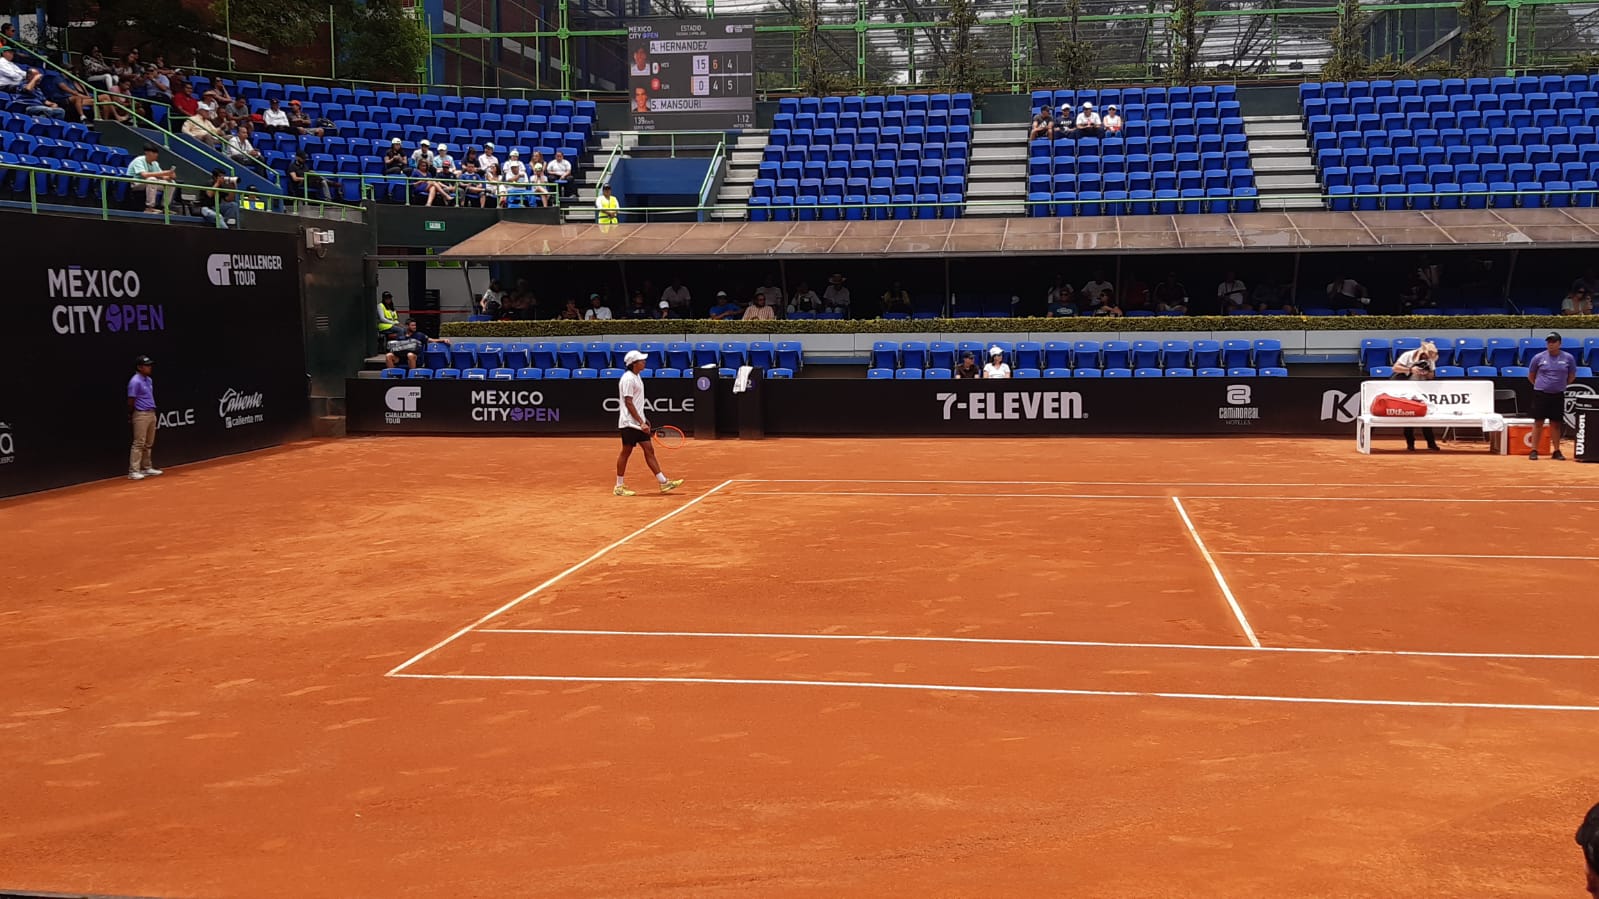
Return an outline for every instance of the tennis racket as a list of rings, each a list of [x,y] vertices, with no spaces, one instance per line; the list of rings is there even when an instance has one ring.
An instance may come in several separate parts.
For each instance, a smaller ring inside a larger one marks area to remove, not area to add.
[[[687,439],[683,431],[677,427],[668,425],[653,428],[651,434],[652,438],[659,447],[673,449],[683,446]]]

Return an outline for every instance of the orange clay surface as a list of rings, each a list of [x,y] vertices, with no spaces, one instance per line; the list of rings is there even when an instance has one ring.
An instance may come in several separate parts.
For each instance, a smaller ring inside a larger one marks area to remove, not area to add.
[[[1599,658],[1599,621],[1599,468],[1476,452],[1358,455],[1351,440],[798,440],[698,442],[662,456],[684,490],[655,496],[635,455],[631,499],[610,497],[614,439],[384,439],[316,443],[0,503],[0,888],[170,896],[840,896],[1560,897],[1581,895],[1581,861],[1570,834],[1599,793]],[[1194,538],[1198,534],[1264,649],[1255,649]]]

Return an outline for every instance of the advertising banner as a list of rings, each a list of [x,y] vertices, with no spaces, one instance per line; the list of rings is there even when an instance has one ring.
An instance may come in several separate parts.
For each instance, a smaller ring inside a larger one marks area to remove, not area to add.
[[[347,383],[348,430],[353,433],[551,435],[614,435],[618,432],[620,404],[616,380],[566,380],[500,381],[351,379]],[[692,435],[695,405],[691,379],[652,379],[645,382],[647,414],[652,425],[673,425]]]
[[[7,314],[13,379],[0,400],[0,497],[124,474],[131,435],[126,408],[127,386],[139,354],[154,358],[154,389],[159,415],[154,461],[160,467],[275,445],[305,432],[308,417],[295,236],[17,214],[0,215],[9,244]]]

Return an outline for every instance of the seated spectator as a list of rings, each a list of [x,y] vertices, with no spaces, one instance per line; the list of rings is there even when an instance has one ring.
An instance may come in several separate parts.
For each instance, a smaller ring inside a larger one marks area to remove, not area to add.
[[[1065,292],[1055,293],[1055,300],[1047,306],[1047,317],[1053,318],[1060,317],[1074,317],[1078,315],[1078,309],[1074,301],[1075,296],[1068,288]]]
[[[253,124],[253,117],[247,101],[241,97],[235,99],[232,103],[221,106],[219,110],[220,118],[220,125],[230,131],[240,123],[248,122]]]
[[[529,174],[527,165],[520,159],[520,155],[518,149],[511,149],[507,159],[502,168],[501,174],[503,182],[518,187],[523,186],[529,183]],[[539,171],[542,175],[543,166],[539,165]]]
[[[81,91],[76,83],[66,78],[58,78],[55,82],[55,87],[50,99],[66,112],[69,120],[81,122],[91,121],[94,102],[91,96]]]
[[[992,346],[989,351],[989,362],[983,367],[982,378],[987,379],[1009,379],[1012,375],[1010,366],[1004,360],[1004,352],[999,346]]]
[[[269,108],[261,114],[262,123],[260,128],[264,133],[275,134],[291,134],[295,133],[290,124],[288,113],[281,108],[279,99],[275,97],[269,100]]]
[[[40,89],[19,89],[13,89],[13,105],[21,107],[26,114],[36,116],[60,119],[65,119],[66,112],[61,106],[45,97]]]
[[[115,71],[118,82],[118,86],[131,95],[143,92],[143,87],[145,67],[140,60],[139,50],[134,49],[130,51],[115,64]]]
[[[1099,137],[1103,136],[1102,120],[1091,102],[1085,102],[1073,121],[1073,125],[1066,136],[1079,139],[1087,137]]]
[[[187,118],[183,124],[181,132],[202,145],[215,149],[225,149],[227,138],[218,127],[214,118],[206,115],[202,104],[197,115]]]
[[[767,295],[757,290],[753,297],[751,305],[745,308],[741,320],[750,321],[755,320],[766,321],[775,320],[776,316],[772,307],[767,304]]]
[[[1050,317],[1057,317],[1055,310],[1059,307],[1069,307],[1071,311],[1063,314],[1075,315],[1077,294],[1063,274],[1056,274],[1053,285],[1046,291],[1045,304],[1046,310]]]
[[[228,141],[226,151],[228,156],[233,160],[247,164],[259,173],[265,173],[268,169],[260,151],[253,145],[251,125],[247,123],[240,123]]]
[[[784,308],[785,304],[784,290],[776,284],[776,279],[770,275],[763,279],[762,285],[758,288],[757,293],[761,294],[766,300],[768,307],[774,310]]]
[[[173,105],[183,116],[188,117],[196,115],[198,111],[198,99],[194,94],[192,84],[186,80],[179,82],[173,100]]]
[[[432,158],[433,154],[431,141],[427,139],[422,139],[419,143],[418,148],[410,154],[409,160],[412,168],[419,168],[422,160],[426,159],[429,163],[430,174],[432,171]]]
[[[147,67],[146,78],[146,95],[151,99],[171,105],[173,98],[173,89],[172,82],[177,73],[175,69],[168,66],[163,55],[158,54],[152,64]]]
[[[384,291],[381,296],[378,311],[379,318],[378,329],[380,336],[391,339],[396,339],[403,335],[392,292]]]
[[[534,150],[531,158],[526,165],[530,176],[534,173],[545,173],[547,165],[540,150]],[[514,157],[518,155],[518,151],[513,149],[510,156]]]
[[[80,58],[79,71],[84,80],[109,90],[114,88],[118,82],[113,65],[104,58],[100,46],[93,45],[89,53]]]
[[[970,352],[965,352],[960,363],[954,370],[954,378],[959,379],[977,379],[982,377],[982,369],[976,364],[974,354]]]
[[[526,279],[518,278],[514,288],[504,301],[504,309],[512,320],[533,320],[537,301]]]
[[[1252,291],[1249,300],[1252,307],[1258,311],[1265,311],[1282,307],[1283,303],[1279,286],[1267,280],[1259,282]]]
[[[297,151],[287,173],[290,181],[289,190],[291,196],[302,196],[310,198],[312,189],[316,191],[324,201],[332,201],[330,186],[322,176],[309,170],[307,154],[302,150]]]
[[[449,184],[435,178],[432,169],[430,157],[422,157],[411,174],[413,195],[425,199],[424,205],[432,206],[437,199],[441,205],[453,205],[455,198],[455,192]]]
[[[325,137],[329,129],[321,123],[312,120],[310,116],[302,110],[301,101],[297,100],[290,100],[288,113],[290,125],[296,134],[320,137]]]
[[[107,92],[101,92],[96,95],[95,110],[96,121],[126,123],[132,119],[128,108],[117,95]]]
[[[1573,282],[1572,291],[1581,288],[1590,296],[1599,295],[1599,271],[1591,267],[1585,270],[1584,274]]]
[[[212,168],[211,173],[211,190],[201,190],[200,195],[195,205],[200,206],[200,216],[215,226],[225,230],[238,226],[238,194],[231,187],[238,187],[238,178],[229,178],[229,174],[220,168]]]
[[[1029,133],[1029,140],[1040,139],[1052,139],[1055,128],[1055,121],[1048,106],[1044,106],[1033,118]]]
[[[824,289],[822,296],[825,312],[841,314],[847,318],[850,310],[851,297],[849,289],[846,285],[844,275],[835,273],[829,277],[828,285]]]
[[[1326,292],[1329,302],[1334,308],[1354,308],[1370,304],[1370,299],[1364,286],[1352,278],[1337,278],[1327,285]]]
[[[1180,282],[1174,272],[1169,272],[1165,279],[1154,290],[1152,298],[1157,312],[1187,314],[1189,306],[1189,301],[1185,286]]]
[[[16,93],[32,91],[37,87],[43,76],[41,71],[35,68],[23,68],[16,63],[16,48],[8,43],[4,48],[0,48],[0,90]]]
[[[475,312],[492,319],[498,319],[503,307],[502,299],[503,291],[500,283],[496,280],[491,280],[484,293],[479,296],[476,302]]]
[[[552,191],[544,171],[539,169],[528,181],[536,202],[541,207],[549,207]]]
[[[669,286],[661,292],[659,299],[668,302],[679,317],[687,317],[691,307],[692,301],[691,291],[682,283],[681,278],[674,276]]]
[[[1578,287],[1571,292],[1563,301],[1560,309],[1562,315],[1594,315],[1594,309],[1593,298],[1585,289]]]
[[[652,315],[645,296],[642,290],[634,290],[628,311],[628,318],[636,320],[650,319]]]
[[[1125,127],[1125,122],[1116,105],[1109,105],[1105,114],[1102,119],[1102,125],[1104,132],[1107,136],[1113,136],[1121,134]]]
[[[584,318],[588,320],[613,320],[613,313],[609,306],[605,305],[600,294],[592,292],[589,298],[590,308],[585,311]]]
[[[583,320],[583,313],[578,307],[575,299],[568,299],[564,308],[561,311],[557,317],[561,320]]]
[[[1114,293],[1114,286],[1108,279],[1103,269],[1096,269],[1092,279],[1082,286],[1081,295],[1085,297],[1097,297],[1108,291]]]
[[[215,125],[220,123],[222,102],[219,98],[216,90],[212,89],[203,92],[197,104],[197,114]],[[125,87],[119,86],[119,89],[125,91]]]
[[[391,143],[384,156],[383,163],[383,172],[385,176],[402,175],[406,174],[408,167],[408,161],[400,138],[396,137],[392,139]]]
[[[173,197],[177,177],[175,169],[162,169],[158,161],[160,148],[153,144],[145,144],[141,155],[132,159],[126,171],[128,177],[141,179],[147,182],[144,190],[145,200],[144,213],[155,213],[167,208]]]
[[[554,185],[558,195],[569,196],[575,195],[575,183],[572,179],[572,163],[565,158],[562,150],[556,150],[553,158],[546,166],[546,175]]]
[[[487,208],[491,205],[491,195],[485,177],[474,160],[468,159],[465,164],[465,170],[459,174],[457,188],[460,205]],[[440,169],[439,173],[442,177],[445,173]]]
[[[738,319],[742,317],[742,307],[737,303],[730,301],[726,291],[718,291],[716,295],[717,303],[709,310],[709,317],[714,320]]]
[[[1225,313],[1235,310],[1244,310],[1250,308],[1247,304],[1248,294],[1246,285],[1236,277],[1236,272],[1229,270],[1226,274],[1224,280],[1218,285],[1216,294],[1220,308]]]
[[[449,144],[440,142],[437,146],[432,159],[432,164],[435,172],[441,177],[459,177],[464,170],[464,166],[458,166],[456,161],[449,153]],[[466,157],[468,162],[476,163],[476,159],[472,157]],[[486,175],[484,168],[479,164],[479,173]]]
[[[880,298],[883,314],[896,313],[909,314],[912,310],[911,298],[909,293],[902,288],[901,282],[895,280],[889,289]]]
[[[795,286],[788,309],[789,312],[818,313],[822,310],[822,300],[814,291],[809,288],[807,282],[801,280]]]
[[[404,334],[389,343],[386,357],[389,367],[399,367],[399,358],[396,354],[396,342],[401,344],[400,351],[404,353],[408,368],[417,368],[418,359],[424,357],[428,346],[435,343],[447,346],[451,345],[451,340],[440,338],[433,338],[420,330],[416,319],[406,319]],[[403,343],[411,343],[409,348],[404,347]]]
[[[498,166],[500,161],[495,153],[495,145],[490,142],[484,144],[484,149],[482,154],[477,157],[479,169],[486,169],[491,166]]]
[[[1107,290],[1102,292],[1094,304],[1092,314],[1097,317],[1120,317],[1124,315],[1123,311],[1116,303],[1111,291]]]
[[[659,301],[656,319],[663,320],[673,318],[672,310],[670,304],[665,301]]]

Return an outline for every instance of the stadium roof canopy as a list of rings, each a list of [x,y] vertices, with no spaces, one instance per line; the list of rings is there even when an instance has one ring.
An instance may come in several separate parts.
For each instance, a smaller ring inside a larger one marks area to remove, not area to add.
[[[966,257],[1070,252],[1179,254],[1221,251],[1277,251],[1529,248],[1564,249],[1599,246],[1599,207],[1430,211],[1253,213],[1232,215],[1144,216],[1049,218],[967,218],[955,220],[659,223],[610,225],[582,224],[549,225],[502,222],[447,250],[443,258],[468,259],[576,261],[678,259],[761,259],[819,257]]]

